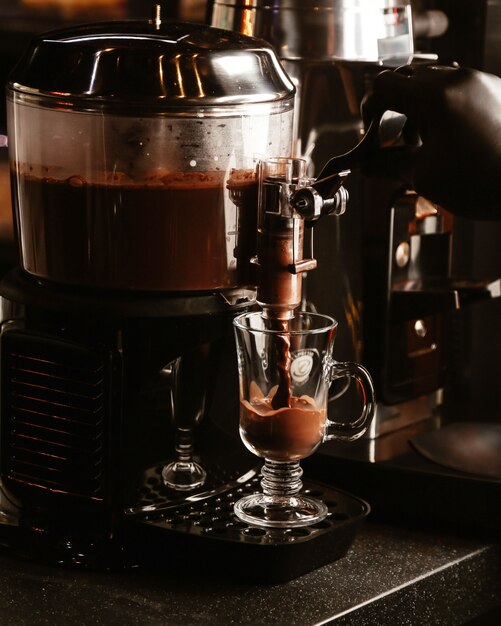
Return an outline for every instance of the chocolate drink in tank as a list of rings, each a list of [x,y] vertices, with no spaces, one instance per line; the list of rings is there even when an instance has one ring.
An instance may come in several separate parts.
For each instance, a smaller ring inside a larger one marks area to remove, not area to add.
[[[154,173],[140,181],[131,180],[119,173],[103,173],[101,181],[89,181],[78,175],[61,180],[50,171],[39,177],[25,172],[14,174],[24,199],[21,250],[25,268],[36,276],[68,284],[86,284],[94,286],[132,288],[144,290],[195,291],[229,288],[251,281],[248,274],[249,260],[255,253],[257,185],[253,171],[234,171],[226,183],[223,172]],[[241,226],[236,233],[234,245],[227,246],[227,231],[234,233],[237,222]]]

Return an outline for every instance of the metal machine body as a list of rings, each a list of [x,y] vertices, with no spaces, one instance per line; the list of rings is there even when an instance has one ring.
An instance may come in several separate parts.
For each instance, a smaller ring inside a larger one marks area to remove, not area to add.
[[[421,433],[439,428],[456,419],[497,421],[493,414],[477,415],[477,407],[485,406],[496,394],[484,393],[484,402],[460,406],[473,385],[467,373],[475,347],[469,339],[472,319],[480,315],[474,326],[488,328],[480,320],[495,319],[499,301],[499,257],[491,254],[494,269],[478,246],[497,230],[454,218],[390,178],[364,177],[355,169],[346,184],[350,197],[350,211],[341,219],[326,220],[314,237],[318,269],[306,276],[304,305],[330,314],[340,321],[336,357],[363,361],[375,378],[379,410],[368,439],[350,447],[338,443],[323,446],[319,475],[335,470],[340,486],[363,493],[374,505],[376,512],[422,522],[444,520],[446,525],[461,515],[455,500],[460,492],[474,493],[479,505],[499,486],[490,476],[477,479],[420,456],[409,442]],[[480,40],[475,48],[462,46],[465,59],[476,51],[484,69],[493,68],[492,21],[489,27],[484,16],[496,14],[495,3],[478,2],[467,7],[452,2],[324,1],[274,3],[274,11],[266,11],[269,2],[215,2],[212,14],[212,24],[261,36],[273,43],[299,92],[295,131],[297,156],[307,158],[312,176],[318,176],[328,158],[350,152],[365,135],[359,107],[373,77],[383,69],[413,62],[441,59],[463,61],[454,51],[468,39],[457,34],[473,26]],[[464,527],[495,526],[499,519],[488,505],[486,514],[463,516]],[[401,497],[404,491],[413,494],[415,489],[425,489],[430,498],[425,503]],[[499,349],[489,363],[493,376],[499,371]],[[470,259],[477,252],[481,268],[471,268]],[[414,26],[419,43],[420,55],[414,52]],[[345,410],[339,400],[331,410]],[[493,385],[491,375],[482,387]],[[357,37],[364,31],[364,46]],[[479,240],[472,234],[484,230]],[[452,30],[457,23],[463,30]]]

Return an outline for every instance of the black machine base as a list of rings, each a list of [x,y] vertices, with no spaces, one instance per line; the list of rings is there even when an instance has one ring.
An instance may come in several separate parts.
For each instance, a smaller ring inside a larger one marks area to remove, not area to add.
[[[329,508],[329,517],[319,525],[295,530],[265,530],[240,523],[233,514],[233,504],[239,496],[259,488],[254,456],[246,451],[238,435],[238,379],[232,329],[233,316],[253,304],[247,293],[172,295],[86,292],[43,284],[15,270],[0,283],[2,314],[0,321],[1,391],[0,414],[0,547],[23,557],[56,564],[94,569],[111,569],[143,564],[178,570],[209,567],[215,573],[263,582],[278,582],[291,579],[344,556],[354,537],[357,527],[370,511],[368,505],[344,492],[307,482],[304,489],[321,497]],[[166,464],[179,460],[181,453],[204,470],[206,480],[191,491],[165,487],[161,474]]]
[[[259,478],[256,471],[251,471],[239,481],[208,497],[199,496],[172,504],[146,506],[126,512],[122,539],[97,545],[71,537],[71,532],[59,534],[52,539],[27,528],[0,526],[0,548],[6,553],[55,565],[82,567],[92,569],[117,569],[136,566],[158,569],[169,568],[184,574],[206,568],[216,577],[265,584],[285,582],[343,557],[351,546],[360,525],[369,514],[370,508],[366,502],[344,492],[316,482],[305,481],[304,492],[323,500],[329,508],[328,518],[314,526],[292,529],[265,529],[243,523],[233,514],[233,505],[240,497],[259,490]],[[162,466],[151,469],[149,483],[152,493],[160,493],[163,489],[161,476]]]

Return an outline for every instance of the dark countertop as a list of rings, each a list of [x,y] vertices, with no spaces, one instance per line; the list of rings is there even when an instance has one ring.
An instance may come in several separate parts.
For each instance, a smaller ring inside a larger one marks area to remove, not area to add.
[[[443,535],[388,526],[368,521],[362,528],[346,557],[289,582],[270,586],[245,584],[215,579],[208,562],[206,570],[187,577],[168,571],[168,562],[163,572],[141,569],[107,573],[53,568],[4,556],[0,557],[0,623],[11,626],[52,624],[133,625],[181,625],[264,624],[295,625],[346,624],[387,626],[392,625],[446,626],[465,623],[501,603],[501,546],[477,539]]]

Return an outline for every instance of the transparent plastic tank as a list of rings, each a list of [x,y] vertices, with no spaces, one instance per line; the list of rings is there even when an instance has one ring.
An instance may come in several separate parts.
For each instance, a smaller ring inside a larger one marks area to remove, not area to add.
[[[37,40],[14,72],[8,88],[8,120],[13,196],[22,268],[36,277],[65,284],[135,290],[170,291],[213,291],[252,284],[250,259],[255,253],[257,199],[256,164],[262,157],[291,154],[294,89],[269,46],[260,41],[198,25],[167,23],[158,30],[152,24],[132,22],[54,32]]]

